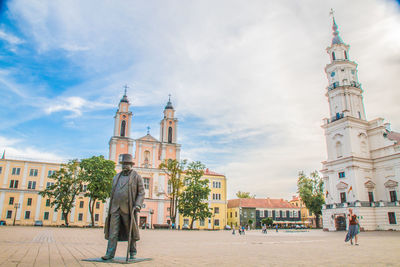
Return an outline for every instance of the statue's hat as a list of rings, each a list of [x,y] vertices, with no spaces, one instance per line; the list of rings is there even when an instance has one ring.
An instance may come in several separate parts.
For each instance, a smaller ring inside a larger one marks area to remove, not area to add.
[[[132,164],[134,163],[133,158],[131,154],[122,154],[121,153],[119,162],[122,163],[132,163]]]

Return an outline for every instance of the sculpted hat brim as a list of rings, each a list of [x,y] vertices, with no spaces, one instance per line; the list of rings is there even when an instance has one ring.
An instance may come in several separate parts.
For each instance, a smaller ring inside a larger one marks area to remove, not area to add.
[[[122,163],[130,163],[134,164],[133,158],[131,154],[122,154],[121,153],[119,162]]]

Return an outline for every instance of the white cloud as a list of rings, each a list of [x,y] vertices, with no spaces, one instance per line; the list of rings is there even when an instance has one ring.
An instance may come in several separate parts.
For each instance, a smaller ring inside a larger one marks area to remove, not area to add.
[[[6,159],[16,159],[35,160],[39,160],[55,162],[59,162],[66,161],[66,157],[60,156],[60,155],[39,149],[33,146],[25,146],[26,140],[18,139],[12,139],[0,136],[0,147],[1,157],[4,153]]]
[[[2,39],[6,41],[11,45],[18,45],[24,43],[24,41],[16,36],[12,35],[13,34],[8,33],[2,29],[0,29],[0,39]]]
[[[10,10],[20,17],[21,24],[40,51],[69,47],[70,59],[84,70],[99,75],[84,84],[69,89],[65,96],[46,109],[48,113],[64,110],[71,112],[71,116],[81,116],[90,96],[99,95],[100,101],[120,98],[120,89],[124,83],[135,84],[130,91],[133,107],[164,104],[168,93],[172,93],[177,115],[183,119],[179,130],[184,136],[183,155],[203,159],[209,165],[226,174],[229,180],[229,194],[231,198],[237,190],[251,191],[259,196],[290,197],[296,190],[297,171],[302,170],[309,172],[320,168],[320,162],[326,158],[324,134],[320,127],[323,118],[329,116],[329,109],[325,93],[327,81],[323,70],[329,59],[325,49],[331,43],[331,21],[328,15],[330,8],[334,7],[341,37],[351,46],[350,58],[359,64],[359,78],[363,86],[366,111],[369,118],[383,116],[392,123],[393,129],[400,130],[398,76],[400,68],[400,16],[395,1],[316,1],[308,0],[300,3],[291,1],[174,1],[149,3],[118,1],[109,3],[70,1],[66,2],[16,1],[10,3]],[[202,122],[193,129],[185,129],[185,119],[195,116]],[[195,140],[208,139],[198,148],[188,138]],[[220,153],[220,147],[225,148],[221,156],[207,157],[211,153]]]

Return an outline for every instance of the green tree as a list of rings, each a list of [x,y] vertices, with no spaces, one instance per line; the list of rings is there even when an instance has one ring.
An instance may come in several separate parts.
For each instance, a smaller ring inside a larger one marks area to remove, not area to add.
[[[312,172],[308,178],[303,171],[299,172],[298,180],[297,184],[300,197],[306,206],[308,210],[315,214],[316,218],[316,227],[319,228],[319,218],[322,213],[322,206],[325,202],[323,188],[323,180],[319,175],[317,171]]]
[[[50,203],[51,207],[55,206],[55,211],[61,210],[66,226],[70,225],[68,224],[68,216],[74,206],[74,202],[76,197],[82,190],[83,181],[80,176],[79,160],[75,159],[70,161],[66,164],[62,164],[60,170],[56,171],[50,178],[55,180],[55,183],[39,193],[42,197],[46,197],[50,199]]]
[[[185,187],[179,198],[179,212],[185,217],[190,217],[192,220],[190,225],[190,229],[193,229],[193,222],[199,219],[203,220],[211,216],[212,214],[209,209],[207,201],[209,194],[211,190],[208,185],[209,181],[208,179],[201,179],[204,173],[204,166],[201,162],[197,161],[195,162],[191,162],[188,166],[185,177]]]
[[[111,193],[112,185],[113,178],[116,174],[114,161],[104,159],[104,156],[93,156],[93,157],[82,160],[80,164],[81,170],[81,178],[87,185],[87,190],[84,195],[85,197],[89,197],[89,209],[91,216],[92,228],[95,225],[94,218],[95,203],[98,201],[102,201],[104,203]]]
[[[249,219],[248,222],[248,224],[250,228],[250,230],[253,224],[253,220],[251,219]]]
[[[250,192],[246,192],[238,191],[236,194],[237,197],[240,198],[255,198],[255,195],[250,195]]]
[[[175,226],[178,206],[179,197],[183,186],[183,182],[181,176],[185,169],[187,163],[186,159],[180,162],[174,159],[168,159],[160,164],[159,169],[163,170],[169,177],[168,182],[171,188],[171,192],[169,193],[170,203],[170,215],[171,221]]]
[[[270,226],[274,223],[273,222],[272,218],[268,217],[267,218],[263,218],[261,221],[261,223],[266,225]]]

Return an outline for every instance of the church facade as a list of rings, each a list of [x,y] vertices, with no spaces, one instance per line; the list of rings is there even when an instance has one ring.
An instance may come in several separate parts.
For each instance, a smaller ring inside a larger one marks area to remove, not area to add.
[[[330,112],[330,117],[324,119],[323,128],[325,132],[327,151],[327,160],[322,162],[323,166],[321,171],[324,180],[326,203],[323,207],[323,229],[331,231],[343,230],[348,229],[347,215],[351,207],[359,219],[360,227],[366,230],[400,230],[399,220],[400,208],[398,199],[400,176],[400,134],[391,130],[389,123],[385,122],[383,118],[367,119],[363,101],[363,90],[357,76],[357,64],[350,60],[349,51],[350,46],[344,43],[340,37],[335,19],[333,19],[333,37],[332,44],[326,49],[330,57],[330,62],[325,68],[329,84],[326,91]]]
[[[146,224],[149,226],[171,224],[170,216],[170,198],[171,188],[168,183],[169,176],[163,171],[159,169],[159,165],[166,160],[173,159],[180,161],[180,157],[181,145],[177,143],[178,125],[178,120],[175,116],[175,111],[169,98],[164,110],[162,119],[160,122],[160,136],[159,140],[152,136],[149,131],[143,137],[136,139],[131,139],[130,132],[132,121],[132,112],[129,110],[130,104],[125,92],[118,106],[118,109],[114,118],[114,131],[109,143],[109,159],[115,161],[117,171],[121,171],[121,167],[118,162],[121,154],[128,153],[133,155],[135,164],[133,169],[144,179],[145,195],[144,204],[139,215],[139,226]],[[199,222],[195,222],[194,227],[201,229],[222,229],[226,224],[226,176],[215,173],[206,169],[204,174],[204,178],[209,180],[211,192],[208,201],[210,209],[213,213],[212,217],[207,220]],[[176,227],[182,226],[188,223],[189,218],[184,218],[178,214],[176,220]]]

